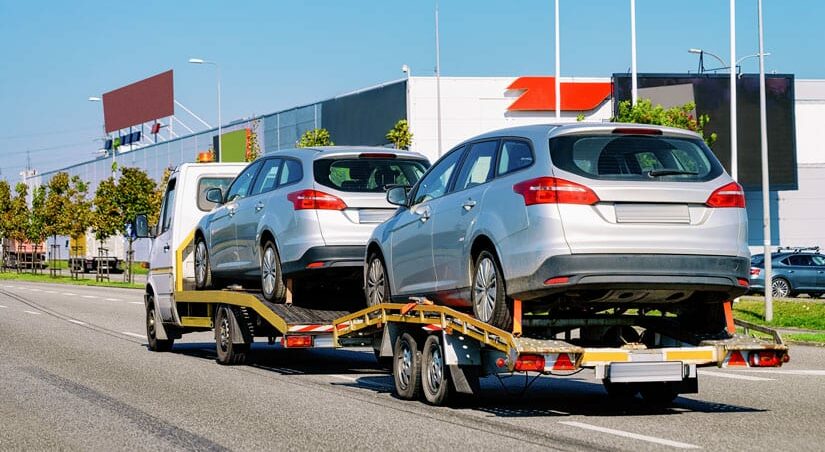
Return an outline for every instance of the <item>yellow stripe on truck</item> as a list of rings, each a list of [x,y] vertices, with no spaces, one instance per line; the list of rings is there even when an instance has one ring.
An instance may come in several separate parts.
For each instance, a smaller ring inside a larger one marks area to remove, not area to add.
[[[195,231],[193,228],[186,237],[175,251],[175,290],[178,291],[183,291],[183,252],[193,240]]]

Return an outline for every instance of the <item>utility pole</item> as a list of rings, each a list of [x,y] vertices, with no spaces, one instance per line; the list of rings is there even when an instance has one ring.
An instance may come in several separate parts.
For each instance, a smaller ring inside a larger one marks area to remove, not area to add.
[[[435,67],[437,99],[437,145],[438,157],[441,157],[442,153],[442,132],[441,109],[441,97],[440,74],[440,53],[439,30],[439,2],[436,0],[435,7],[435,27],[436,49],[436,65]]]
[[[773,319],[772,272],[770,198],[768,151],[768,143],[766,109],[766,92],[764,62],[765,55],[763,37],[763,27],[762,0],[758,0],[758,22],[759,44],[760,98],[761,157],[763,200],[763,234],[765,277],[765,320],[770,323]]]

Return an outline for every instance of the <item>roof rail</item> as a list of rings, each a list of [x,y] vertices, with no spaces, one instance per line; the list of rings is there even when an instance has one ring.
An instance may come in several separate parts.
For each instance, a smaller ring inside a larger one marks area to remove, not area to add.
[[[802,246],[788,246],[784,247],[780,246],[777,251],[780,252],[786,251],[790,251],[794,253],[799,253],[803,251],[811,251],[817,253],[820,251],[820,247],[818,246],[800,247]]]

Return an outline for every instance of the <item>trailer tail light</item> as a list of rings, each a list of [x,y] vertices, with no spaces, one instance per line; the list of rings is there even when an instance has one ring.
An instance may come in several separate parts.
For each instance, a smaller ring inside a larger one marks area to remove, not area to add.
[[[345,210],[347,206],[344,201],[337,197],[317,190],[306,189],[288,194],[287,199],[292,202],[295,210],[304,210],[308,209],[321,210]]]
[[[553,366],[553,371],[572,371],[576,369],[568,354],[566,353],[562,353],[558,355],[558,356]]]
[[[545,359],[543,355],[531,354],[523,354],[518,357],[515,363],[514,369],[517,371],[522,371],[526,372],[531,371],[541,372],[544,371],[545,363]]]
[[[750,365],[753,367],[780,367],[783,361],[783,357],[780,357],[778,353],[773,351],[755,351],[750,354]]]
[[[761,274],[761,270],[760,268],[752,267],[750,269],[750,276],[753,277],[757,277]]]
[[[286,336],[283,343],[286,348],[305,348],[312,347],[313,343],[313,337],[310,335],[293,335],[291,336]]]
[[[715,208],[745,208],[745,196],[742,188],[737,182],[732,182],[715,190],[706,201],[707,206]]]
[[[738,366],[742,367],[747,367],[747,362],[744,358],[741,351],[736,350],[731,353],[727,363],[728,367],[734,367]]]
[[[738,278],[737,281],[738,285],[746,288],[749,287],[749,281],[746,279],[742,278]]]
[[[600,200],[593,190],[583,185],[562,179],[551,177],[541,177],[517,183],[513,188],[514,192],[522,195],[526,206],[537,204],[571,204],[592,205],[597,203]]]

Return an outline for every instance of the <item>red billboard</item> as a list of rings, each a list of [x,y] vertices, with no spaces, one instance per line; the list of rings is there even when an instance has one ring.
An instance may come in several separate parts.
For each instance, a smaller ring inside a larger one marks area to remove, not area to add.
[[[105,128],[107,133],[147,122],[174,114],[173,71],[170,70],[159,74],[117,89],[103,94],[103,99]]]

